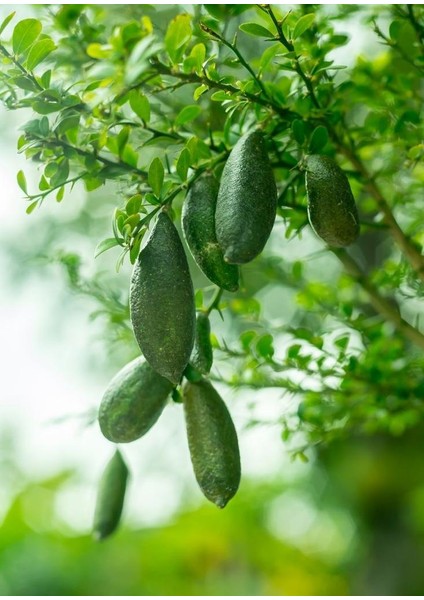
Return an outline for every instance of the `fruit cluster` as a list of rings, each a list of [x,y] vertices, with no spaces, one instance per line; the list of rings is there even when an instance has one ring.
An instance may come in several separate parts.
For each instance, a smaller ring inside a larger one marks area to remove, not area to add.
[[[102,400],[98,417],[101,431],[108,440],[117,443],[132,442],[145,434],[159,418],[170,396],[183,403],[190,454],[196,479],[204,495],[222,509],[237,491],[240,480],[240,458],[236,431],[225,403],[207,378],[213,362],[208,311],[196,314],[193,286],[184,249],[176,229],[165,208],[160,213],[150,235],[135,264],[130,287],[130,313],[135,336],[144,358],[137,358],[122,369],[110,383]],[[203,174],[192,185],[185,199],[182,214],[182,227],[187,244],[197,264],[207,277],[221,289],[233,292],[238,289],[239,265],[249,262],[261,253],[273,228],[277,209],[277,188],[262,132],[253,132],[242,137],[234,147],[225,165],[219,185],[212,174]],[[324,156],[310,155],[304,159],[309,219],[313,230],[330,245],[341,246],[351,244],[359,233],[357,212],[347,178],[333,160]],[[99,491],[94,526],[95,534],[99,539],[109,535],[118,524],[122,509],[128,471],[118,450],[105,470]],[[181,395],[175,389],[185,377]]]

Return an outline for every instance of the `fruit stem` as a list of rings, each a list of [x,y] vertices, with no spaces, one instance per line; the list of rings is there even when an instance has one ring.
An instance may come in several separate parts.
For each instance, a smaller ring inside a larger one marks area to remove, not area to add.
[[[259,87],[264,97],[269,99],[268,93],[263,83],[256,73],[237,48],[235,44],[232,43],[227,40],[217,32],[209,27],[202,23],[201,22],[200,26],[205,32],[219,40],[223,44],[229,48],[237,57],[240,63],[250,74]]]
[[[219,304],[224,290],[222,288],[218,288],[215,293],[210,304],[205,312],[205,313],[208,317],[212,311],[213,309],[219,310]]]

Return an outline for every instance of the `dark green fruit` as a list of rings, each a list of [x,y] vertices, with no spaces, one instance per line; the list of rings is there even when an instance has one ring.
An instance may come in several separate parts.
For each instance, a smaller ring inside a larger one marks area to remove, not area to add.
[[[310,155],[305,158],[306,174],[306,189],[308,201],[308,215],[311,226],[315,233],[330,246],[341,247],[350,245],[356,240],[359,234],[359,217],[348,179],[344,173],[331,157],[316,155]]]
[[[183,389],[183,400],[187,430],[189,449],[196,479],[205,497],[222,509],[235,494],[239,486],[241,473],[239,449],[236,431],[228,409],[218,393],[208,381],[203,380],[198,382],[186,382]]]
[[[117,443],[131,442],[143,436],[154,424],[161,414],[167,402],[168,397],[173,388],[173,384],[153,370],[150,365],[141,358],[137,358],[128,364],[113,378],[105,392],[100,406],[98,418],[100,427],[103,434],[108,440]]]
[[[195,307],[193,286],[185,253],[178,232],[166,212],[161,212],[146,245],[142,250],[134,267],[131,283],[130,296],[130,313],[135,336],[143,354],[153,369],[173,383],[178,383],[187,364],[193,347],[195,331]]]
[[[206,375],[209,373],[213,363],[213,353],[210,336],[210,324],[208,315],[203,312],[199,312],[196,321],[196,329],[194,346],[190,360],[190,364],[202,374]]]
[[[185,199],[182,212],[182,224],[185,238],[195,261],[203,272],[213,283],[226,290],[233,292],[238,289],[238,267],[225,262],[223,253],[217,241],[215,231],[215,213],[218,190],[218,183],[212,175],[205,175],[194,182]]]
[[[225,165],[220,183],[215,216],[217,241],[223,250],[225,260],[230,263],[241,264],[251,261],[262,251],[269,237],[275,220],[277,204],[277,190],[273,173],[266,150],[264,138],[262,132],[255,132],[242,137],[234,147]]]
[[[100,481],[97,498],[94,518],[93,535],[97,540],[101,540],[109,536],[117,527],[119,523],[123,507],[128,476],[128,469],[119,451],[116,451],[114,455],[107,465]]]

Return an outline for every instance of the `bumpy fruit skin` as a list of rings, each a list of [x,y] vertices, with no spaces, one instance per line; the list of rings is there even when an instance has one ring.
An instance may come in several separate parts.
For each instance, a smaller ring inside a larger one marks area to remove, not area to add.
[[[196,319],[196,329],[194,346],[190,360],[190,364],[203,375],[207,375],[209,373],[213,363],[213,353],[210,336],[210,323],[207,313],[199,312]]]
[[[97,540],[101,540],[109,536],[117,527],[119,523],[123,507],[128,476],[128,469],[119,451],[116,451],[114,455],[107,465],[100,481],[95,509],[93,531],[93,535]]]
[[[237,266],[228,264],[224,259],[223,253],[217,241],[215,231],[215,213],[218,190],[218,183],[212,175],[205,175],[194,182],[185,199],[182,212],[182,225],[186,241],[195,261],[203,272],[213,283],[226,290],[233,292],[238,289],[238,280],[239,274]]]
[[[195,331],[195,307],[193,286],[185,253],[178,232],[166,212],[161,212],[153,230],[134,267],[130,290],[130,315],[136,339],[144,356],[154,370],[175,384],[179,382],[189,359],[193,347]]]
[[[205,497],[222,509],[235,494],[239,486],[241,474],[240,459],[237,435],[234,425],[227,407],[212,385],[207,380],[196,382],[186,382],[183,389],[183,399],[189,448],[196,479]]]
[[[100,406],[98,418],[102,434],[109,440],[116,443],[128,443],[140,438],[153,426],[161,414],[167,402],[168,397],[173,388],[173,384],[153,370],[148,363],[141,358],[137,358],[128,364],[115,375],[105,392]]]
[[[215,214],[216,236],[219,244],[223,250],[225,260],[230,263],[239,264],[247,263],[256,257],[263,249],[269,237],[275,220],[277,205],[277,190],[273,173],[266,150],[264,137],[260,131],[243,136],[233,148],[224,168],[220,184]]]
[[[313,231],[330,246],[343,247],[352,244],[357,238],[359,234],[359,219],[357,210],[347,177],[331,157],[317,155],[310,155],[305,158],[306,174],[305,180],[308,203],[308,215]]]

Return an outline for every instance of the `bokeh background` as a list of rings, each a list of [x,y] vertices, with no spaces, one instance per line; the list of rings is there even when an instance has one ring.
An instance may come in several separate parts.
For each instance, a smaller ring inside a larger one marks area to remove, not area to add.
[[[112,289],[125,301],[131,267],[115,272],[113,251],[93,260],[96,242],[109,236],[111,207],[116,204],[116,188],[103,187],[88,196],[78,185],[61,206],[50,200],[29,216],[16,181],[17,170],[24,169],[30,187],[37,185],[37,169],[16,152],[18,129],[29,115],[9,113],[1,106],[0,174],[1,188],[0,215],[0,366],[3,393],[0,409],[0,595],[254,595],[421,594],[424,589],[424,482],[423,431],[417,430],[404,438],[349,439],[307,451],[308,462],[292,461],[277,424],[287,400],[272,392],[251,393],[223,390],[240,435],[243,475],[240,491],[223,512],[204,501],[193,479],[180,405],[170,404],[158,423],[143,439],[122,449],[132,473],[122,525],[116,535],[100,545],[92,540],[90,531],[99,476],[114,447],[102,437],[96,423],[96,411],[106,384],[135,350],[121,346],[112,325],[103,318],[93,292]],[[349,65],[360,54],[377,55],[381,48],[369,39],[354,14],[339,25],[352,38],[336,60]],[[262,288],[259,294],[265,318],[272,322],[284,304],[289,312],[296,310],[278,288]],[[305,258],[318,244],[307,231],[301,241],[292,240],[289,251]],[[1,19],[15,9],[21,19],[40,9],[30,5],[0,5]],[[79,265],[82,279],[99,288],[76,286],[71,273]],[[280,249],[278,225],[268,246],[276,253]],[[224,331],[219,321],[213,322],[218,336]]]

